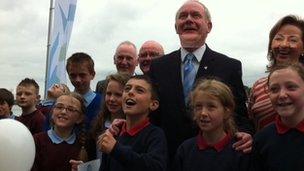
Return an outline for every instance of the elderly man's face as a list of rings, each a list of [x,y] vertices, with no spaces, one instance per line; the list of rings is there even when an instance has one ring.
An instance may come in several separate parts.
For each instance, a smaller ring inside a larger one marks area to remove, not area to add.
[[[123,72],[128,73],[131,75],[133,75],[136,67],[138,63],[137,62],[137,56],[136,49],[131,45],[126,44],[122,44],[117,50],[114,59],[114,63],[116,66],[118,72]]]
[[[191,1],[186,3],[181,7],[177,13],[176,18],[175,29],[176,27],[176,32],[179,36],[181,44],[181,46],[185,48],[186,49],[194,50],[202,46],[205,42],[208,33],[211,31],[212,25],[211,21],[208,20],[206,15],[205,14],[204,7],[200,4],[197,2]]]
[[[139,52],[139,58],[138,58],[140,69],[141,69],[143,73],[148,73],[149,69],[150,71],[150,66],[153,59],[160,57],[164,55],[163,47],[155,42],[147,42],[143,44]]]

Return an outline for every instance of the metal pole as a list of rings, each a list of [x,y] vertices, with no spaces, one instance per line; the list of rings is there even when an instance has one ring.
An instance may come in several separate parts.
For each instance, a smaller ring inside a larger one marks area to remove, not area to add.
[[[47,82],[48,78],[49,64],[49,55],[51,43],[50,41],[52,40],[50,40],[53,24],[53,18],[54,4],[54,0],[50,0],[49,16],[48,29],[47,46],[46,63],[45,81],[44,96],[44,100],[47,96]]]

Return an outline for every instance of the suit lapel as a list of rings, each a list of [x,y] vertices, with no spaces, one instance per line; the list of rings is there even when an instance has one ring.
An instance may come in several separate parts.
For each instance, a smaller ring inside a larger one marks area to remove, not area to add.
[[[178,100],[183,109],[185,108],[184,97],[183,91],[183,87],[181,73],[181,53],[179,49],[172,54],[172,56],[169,56],[170,60],[169,64],[168,69],[170,72],[169,78],[171,78],[170,80],[171,84],[176,86],[177,87],[171,90],[174,90],[177,92],[173,92],[177,95],[176,97],[180,100]]]
[[[178,95],[183,97],[184,96],[183,93],[183,89],[181,73],[181,53],[179,49],[172,57],[171,59],[172,59],[171,63],[172,65],[172,69],[169,71],[172,71],[172,79],[173,77],[172,81],[174,81],[174,84],[172,84],[177,86]]]
[[[215,59],[213,54],[212,56],[212,51],[206,44],[206,49],[199,66],[198,71],[196,75],[196,80],[202,77],[207,77],[205,76],[210,75],[211,72],[212,74],[212,69],[216,66],[213,66],[213,62]]]

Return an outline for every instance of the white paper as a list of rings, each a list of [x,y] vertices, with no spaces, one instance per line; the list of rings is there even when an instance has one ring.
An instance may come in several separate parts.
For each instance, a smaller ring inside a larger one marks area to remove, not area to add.
[[[99,171],[100,165],[100,159],[95,159],[97,160],[94,160],[78,165],[78,171]]]

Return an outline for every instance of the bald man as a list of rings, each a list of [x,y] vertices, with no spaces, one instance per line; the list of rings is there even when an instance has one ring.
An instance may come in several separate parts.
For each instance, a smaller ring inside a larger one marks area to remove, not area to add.
[[[153,40],[151,40],[144,42],[144,43],[141,47],[139,51],[139,55],[138,60],[141,71],[145,74],[146,74],[149,72],[151,63],[153,59],[154,59],[158,58],[164,55],[164,51],[162,45],[159,43]]]
[[[122,41],[117,47],[114,56],[114,63],[116,67],[117,72],[120,73],[125,73],[130,75],[131,76],[135,74],[135,69],[138,64],[137,54],[137,50],[135,44],[129,41]],[[97,82],[96,88],[95,92],[99,93],[104,96],[105,95],[104,92],[106,87],[105,82],[106,84],[105,80],[102,80]]]

